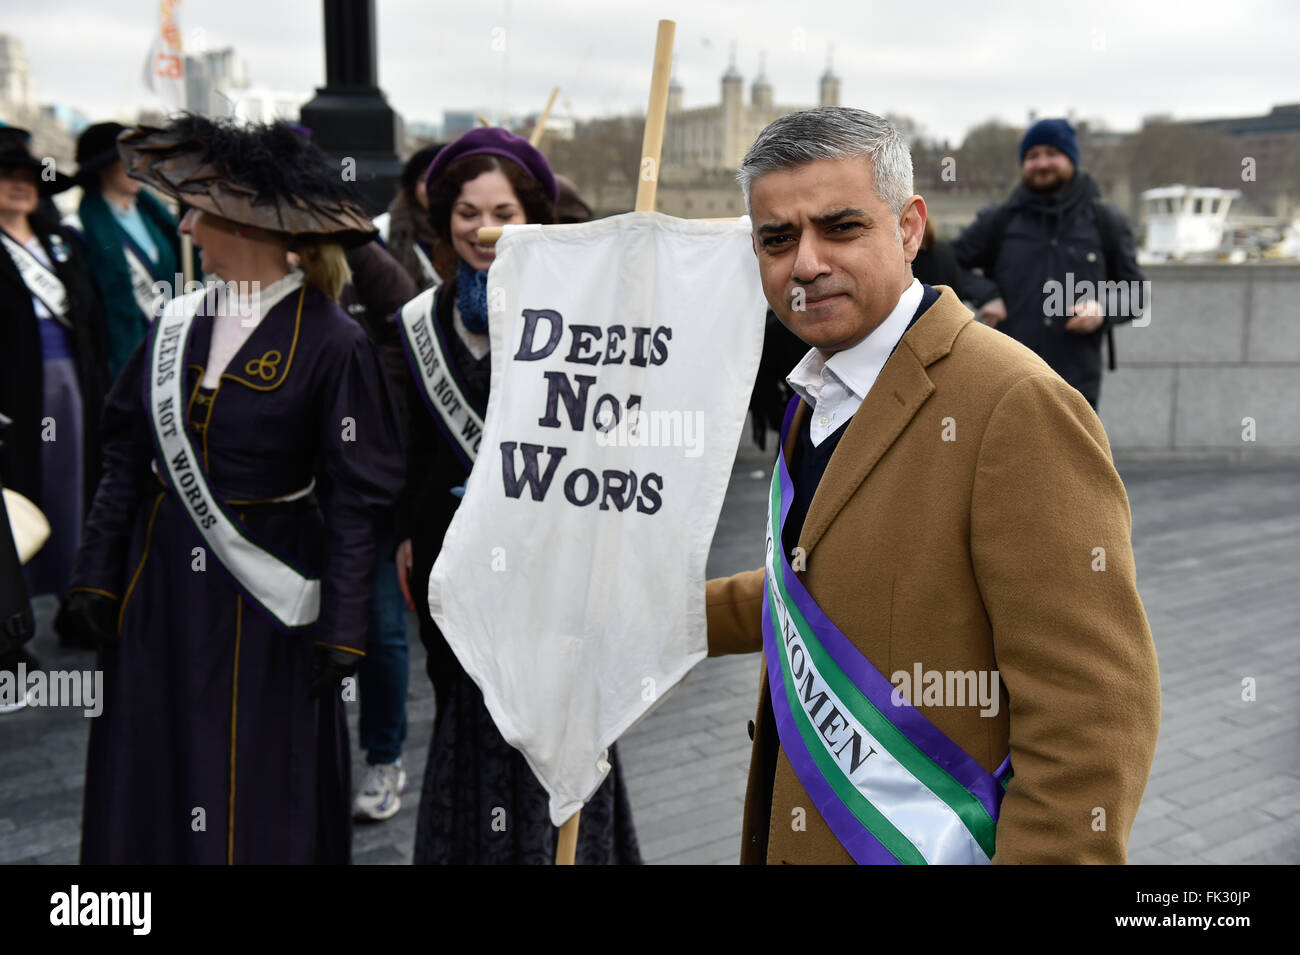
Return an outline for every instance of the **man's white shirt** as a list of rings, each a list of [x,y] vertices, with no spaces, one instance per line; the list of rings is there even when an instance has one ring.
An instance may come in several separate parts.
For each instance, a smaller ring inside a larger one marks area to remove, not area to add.
[[[875,382],[889,357],[905,332],[922,299],[923,287],[916,278],[903,293],[889,316],[860,342],[850,348],[833,353],[828,360],[820,349],[813,347],[787,377],[787,381],[796,393],[813,409],[810,421],[810,437],[815,447],[853,416]]]

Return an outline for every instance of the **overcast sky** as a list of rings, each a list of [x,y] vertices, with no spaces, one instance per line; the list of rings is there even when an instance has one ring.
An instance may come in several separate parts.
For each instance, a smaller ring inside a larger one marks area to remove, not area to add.
[[[830,42],[845,105],[912,116],[928,134],[958,142],[967,128],[991,117],[1022,124],[1028,112],[1100,119],[1113,129],[1134,130],[1149,113],[1171,113],[1179,118],[1261,114],[1277,103],[1300,101],[1295,45],[1300,32],[1300,4],[1292,2],[1108,2],[1059,6],[1045,2],[951,0],[881,3],[868,0],[695,0],[652,3],[626,0],[476,0],[468,4],[426,0],[377,0],[379,79],[392,105],[409,122],[440,122],[444,108],[520,112],[540,110],[552,85],[562,87],[557,111],[583,117],[645,109],[657,18],[676,19],[676,67],[687,107],[715,104],[733,41],[748,91],[762,51],[780,104],[814,105]],[[156,0],[4,0],[3,31],[20,37],[30,62],[37,101],[76,106],[98,120],[151,104],[140,76],[159,8]],[[322,4],[316,0],[181,0],[180,23],[186,49],[235,47],[255,84],[307,94],[324,81]]]

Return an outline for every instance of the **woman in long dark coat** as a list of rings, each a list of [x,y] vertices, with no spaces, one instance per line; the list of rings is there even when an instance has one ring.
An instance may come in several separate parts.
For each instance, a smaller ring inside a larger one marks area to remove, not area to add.
[[[340,243],[369,239],[371,226],[325,156],[285,125],[244,130],[189,116],[164,130],[141,127],[119,143],[132,173],[191,206],[181,225],[202,249],[203,269],[229,283],[257,283],[261,296],[238,305],[208,289],[174,301],[133,354],[109,395],[104,416],[104,471],[78,558],[69,615],[108,638],[102,658],[107,702],[91,729],[83,821],[82,862],[233,863],[346,862],[350,857],[349,754],[339,683],[361,661],[375,558],[375,520],[392,503],[401,484],[400,436],[376,351],[361,328],[333,302],[348,274]],[[266,586],[271,578],[297,580],[299,589]],[[304,270],[289,270],[285,254],[295,251]]]
[[[481,691],[461,666],[428,612],[428,578],[472,466],[437,414],[417,373],[408,342],[408,358],[412,360],[408,483],[398,507],[398,572],[407,600],[417,610],[435,692],[436,719],[420,802],[414,858],[417,864],[553,863],[557,830],[550,821],[547,794],[520,753],[503,739],[486,708]],[[525,222],[550,223],[557,194],[555,179],[544,157],[525,140],[498,128],[471,130],[439,153],[427,174],[431,222],[440,242],[434,258],[447,282],[423,293],[404,308],[428,316],[459,390],[481,417],[486,411],[491,365],[487,331],[486,276],[494,251],[476,242],[478,228]],[[609,775],[582,811],[576,855],[577,864],[637,863],[641,861],[619,759],[611,746]]]
[[[85,513],[98,478],[98,413],[106,386],[103,372],[102,315],[94,287],[72,234],[38,213],[38,200],[69,188],[74,183],[60,174],[44,178],[41,161],[29,151],[27,131],[8,126],[0,130],[0,267],[0,412],[13,420],[0,451],[0,482],[38,504],[50,522],[52,537],[25,570],[30,595],[66,593]]]

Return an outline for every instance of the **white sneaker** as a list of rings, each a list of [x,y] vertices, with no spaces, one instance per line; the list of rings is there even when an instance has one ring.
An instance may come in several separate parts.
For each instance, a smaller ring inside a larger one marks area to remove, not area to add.
[[[354,800],[353,810],[355,818],[381,821],[390,818],[398,812],[401,806],[400,794],[406,789],[408,781],[404,767],[400,758],[396,763],[371,765]]]

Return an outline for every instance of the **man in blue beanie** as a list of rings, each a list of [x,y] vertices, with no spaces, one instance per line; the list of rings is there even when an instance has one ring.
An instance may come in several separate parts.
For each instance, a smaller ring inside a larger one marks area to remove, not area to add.
[[[1095,180],[1079,170],[1079,152],[1074,129],[1065,119],[1045,119],[1031,125],[1020,143],[1021,183],[1006,201],[984,209],[953,243],[954,256],[964,269],[979,268],[989,282],[978,299],[980,319],[1031,348],[1096,407],[1101,389],[1101,338],[1109,339],[1112,370],[1114,366],[1113,326],[1141,315],[1143,275],[1138,265],[1132,229],[1122,212],[1102,202]]]

